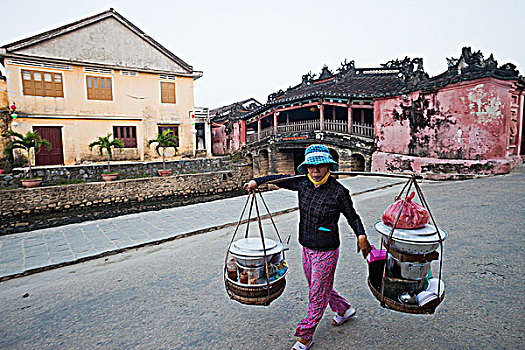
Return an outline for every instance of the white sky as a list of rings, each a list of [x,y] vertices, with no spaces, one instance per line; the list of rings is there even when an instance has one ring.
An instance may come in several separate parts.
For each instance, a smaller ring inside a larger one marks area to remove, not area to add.
[[[396,0],[266,0],[262,1],[238,0],[147,0],[89,0],[0,0],[2,12],[2,25],[0,31],[0,46],[86,17],[113,8],[180,58],[205,74],[195,82],[195,106],[214,108],[251,97],[265,104],[268,94],[300,83],[302,75],[310,71],[319,74],[325,63],[334,73],[344,59],[355,60],[356,67],[376,67],[392,59],[423,57],[425,71],[432,76],[447,70],[446,57],[459,58],[462,46],[471,46],[474,51],[481,50],[486,59],[492,52],[499,65],[510,62],[518,66],[521,75],[525,75],[525,39],[521,23],[525,10],[525,1],[521,0]]]

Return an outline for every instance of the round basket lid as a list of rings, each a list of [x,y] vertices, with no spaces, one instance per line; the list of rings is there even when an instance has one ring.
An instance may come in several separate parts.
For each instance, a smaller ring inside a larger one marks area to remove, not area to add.
[[[439,242],[440,238],[435,226],[427,224],[423,227],[418,229],[395,229],[392,235],[393,239],[410,242],[419,243],[428,243]],[[374,224],[375,229],[383,235],[389,237],[392,227],[387,225],[383,221],[379,221]],[[439,228],[439,232],[441,236],[441,240],[445,240],[448,235],[447,232]]]
[[[237,255],[242,256],[253,257],[264,256],[264,251],[262,242],[261,238],[250,237],[238,240],[233,243],[230,248],[230,252]],[[264,241],[267,256],[278,253],[282,251],[284,247],[282,243],[269,239],[265,238]]]

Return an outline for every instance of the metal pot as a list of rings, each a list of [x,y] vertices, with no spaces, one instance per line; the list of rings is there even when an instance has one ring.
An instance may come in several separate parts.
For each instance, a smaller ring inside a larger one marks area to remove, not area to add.
[[[406,279],[419,281],[424,279],[427,276],[430,269],[431,262],[430,261],[422,263],[406,262],[401,262],[389,253],[387,257],[387,270],[390,276],[395,277],[405,278]]]
[[[233,242],[230,248],[230,252],[240,266],[249,267],[259,267],[265,265],[264,252],[261,238],[245,238]],[[281,255],[284,248],[284,244],[265,238],[264,241],[266,252],[266,260],[278,263],[281,259]]]
[[[241,266],[246,267],[252,267],[252,268],[264,266],[265,265],[264,260],[264,256],[260,257],[248,257],[242,256],[235,254],[231,253],[235,258],[237,263]],[[279,263],[281,260],[281,255],[279,252],[278,254],[268,255],[266,260],[269,262],[273,260],[277,260]]]
[[[439,234],[434,225],[427,224],[423,228],[417,229],[396,229],[394,230],[390,244],[390,248],[401,253],[413,254],[417,254],[421,255],[430,253],[436,250],[440,244],[440,236],[442,242],[446,239],[448,235],[446,231],[439,229]],[[374,225],[377,231],[381,233],[385,242],[387,242],[392,228],[381,221],[377,221]]]

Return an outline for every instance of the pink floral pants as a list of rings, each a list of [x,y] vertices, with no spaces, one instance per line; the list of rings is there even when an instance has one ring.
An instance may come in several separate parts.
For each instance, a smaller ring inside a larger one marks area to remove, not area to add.
[[[337,313],[343,313],[350,307],[350,303],[333,289],[334,279],[335,272],[339,255],[339,249],[328,251],[316,251],[303,247],[302,253],[303,263],[303,267],[309,287],[309,299],[307,316],[298,323],[296,328],[295,335],[304,339],[311,339],[320,320],[328,304],[332,310]]]

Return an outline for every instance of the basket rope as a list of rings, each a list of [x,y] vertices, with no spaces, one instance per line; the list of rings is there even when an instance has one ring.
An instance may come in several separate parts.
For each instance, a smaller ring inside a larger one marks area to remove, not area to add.
[[[406,189],[406,194],[402,204],[402,208],[397,215],[396,219],[393,225],[385,245],[387,252],[390,252],[390,248],[392,241],[392,237],[395,230],[398,222],[407,202],[407,197],[409,196],[410,190],[413,184],[416,191],[421,202],[428,212],[434,226],[438,235],[440,247],[439,270],[438,280],[441,282],[442,271],[443,253],[443,240],[437,224],[431,212],[430,208],[416,179],[418,177],[414,174],[412,174],[408,181],[407,181],[397,197],[401,198]],[[380,298],[381,306],[385,308],[384,283],[386,275],[386,263],[383,268],[383,274],[381,282],[380,294]],[[438,284],[438,298],[440,298],[440,291],[441,283]]]
[[[239,228],[241,224],[246,223],[245,239],[249,234],[249,227],[251,222],[257,220],[258,227],[263,249],[266,277],[266,283],[267,295],[263,305],[269,305],[272,298],[269,277],[269,271],[267,257],[267,251],[266,249],[262,224],[258,201],[256,197],[257,193],[258,193],[261,200],[273,225],[280,243],[282,243],[282,241],[276,225],[261,192],[257,189],[256,189],[249,192],[249,193],[240,217],[233,234],[232,238],[229,243],[224,264],[223,277],[226,286],[227,288],[226,277],[227,264],[231,246],[234,241]],[[243,218],[249,203],[248,217],[245,221]],[[252,219],[252,211],[255,206],[256,217]],[[283,252],[283,259],[284,257],[284,250]]]

